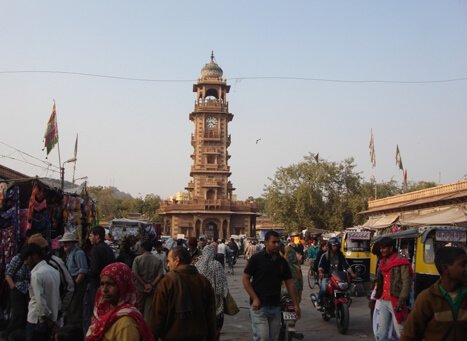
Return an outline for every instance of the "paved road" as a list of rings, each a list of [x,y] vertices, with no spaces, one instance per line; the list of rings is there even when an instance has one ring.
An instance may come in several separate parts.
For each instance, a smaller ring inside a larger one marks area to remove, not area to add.
[[[350,310],[350,323],[349,330],[345,336],[338,333],[334,318],[327,322],[322,320],[321,316],[312,305],[309,296],[312,291],[309,288],[307,283],[305,283],[301,306],[302,314],[302,318],[296,325],[297,332],[302,332],[304,335],[304,340],[318,340],[323,339],[332,341],[353,340],[374,340],[370,324],[370,316],[367,304],[367,299],[364,297],[353,298],[353,302]],[[236,316],[225,316],[225,321],[221,336],[221,340],[237,341],[244,340],[252,340],[251,326],[248,314],[248,296],[243,288],[241,280],[244,267],[246,263],[243,259],[239,259],[235,267],[235,273],[233,276],[228,274],[229,288],[232,295],[235,299],[241,311]],[[304,278],[308,270],[308,266],[302,266]]]

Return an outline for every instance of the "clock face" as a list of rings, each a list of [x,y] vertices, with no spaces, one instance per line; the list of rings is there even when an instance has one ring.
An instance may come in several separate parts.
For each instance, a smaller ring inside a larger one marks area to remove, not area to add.
[[[208,117],[206,120],[206,124],[208,128],[212,128],[216,127],[217,123],[217,119],[214,117]]]

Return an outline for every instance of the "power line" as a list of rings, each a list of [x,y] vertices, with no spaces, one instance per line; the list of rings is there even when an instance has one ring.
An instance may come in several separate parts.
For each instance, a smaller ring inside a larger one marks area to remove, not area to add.
[[[53,167],[59,169],[59,167],[55,166],[51,163],[38,158],[31,155],[23,151],[19,150],[19,149],[8,144],[4,142],[0,141],[0,144],[2,144],[18,152],[34,159],[43,163],[48,167],[46,168]],[[21,161],[20,159],[19,161]]]
[[[59,171],[46,167],[36,164],[23,160],[16,158],[13,157],[8,155],[0,155],[0,158],[6,158],[17,161],[25,163],[39,168],[43,169],[47,171],[55,172],[56,173],[60,173]]]
[[[232,77],[227,79],[236,81],[247,80],[287,80],[310,81],[321,82],[344,83],[375,83],[398,84],[427,84],[446,83],[467,81],[467,77],[448,78],[444,79],[412,80],[387,80],[369,79],[365,80],[351,79],[333,79],[327,78],[305,77],[277,76],[248,76],[244,77]],[[0,74],[17,74],[28,73],[51,74],[57,74],[81,76],[85,77],[102,78],[131,81],[150,82],[196,82],[196,79],[157,79],[143,78],[129,77],[110,75],[77,72],[54,70],[13,70],[9,71],[0,71]]]

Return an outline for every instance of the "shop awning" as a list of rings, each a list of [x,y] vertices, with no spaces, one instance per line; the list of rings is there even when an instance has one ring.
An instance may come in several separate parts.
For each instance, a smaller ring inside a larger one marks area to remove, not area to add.
[[[382,229],[390,226],[394,223],[399,219],[400,213],[392,213],[394,214],[381,215],[379,216],[369,217],[368,221],[363,225],[363,227],[373,229]]]
[[[458,224],[467,222],[467,205],[462,205],[450,206],[428,209],[411,212],[401,213],[400,220],[401,225],[417,226],[422,225],[443,225]]]

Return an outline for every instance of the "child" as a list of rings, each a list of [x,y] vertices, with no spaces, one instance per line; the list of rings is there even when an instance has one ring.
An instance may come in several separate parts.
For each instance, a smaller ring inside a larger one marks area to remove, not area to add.
[[[464,339],[467,328],[467,257],[465,249],[454,247],[443,247],[436,252],[435,257],[435,264],[441,277],[435,284],[420,293],[415,302],[414,309],[410,314],[403,330],[401,341],[416,340],[442,340],[444,341]]]

